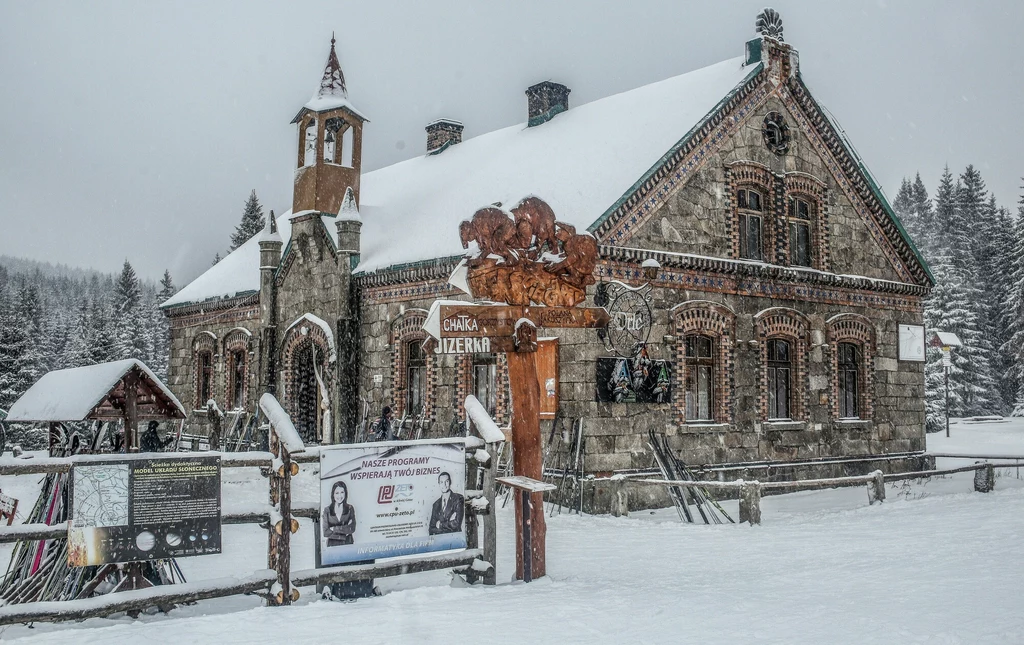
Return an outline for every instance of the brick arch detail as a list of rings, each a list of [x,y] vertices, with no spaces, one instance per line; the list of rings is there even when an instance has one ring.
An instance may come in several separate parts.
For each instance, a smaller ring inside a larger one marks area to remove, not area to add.
[[[715,343],[714,421],[720,423],[733,423],[733,406],[735,351],[735,314],[725,306],[709,301],[690,301],[673,308],[671,315],[676,337],[675,350],[675,365],[676,393],[672,405],[676,423],[682,425],[686,424],[685,389],[687,370],[685,355],[685,336],[691,334],[702,334],[713,338]]]
[[[767,341],[771,339],[782,339],[789,340],[793,347],[793,372],[791,400],[793,420],[806,420],[809,407],[807,356],[810,325],[808,318],[798,311],[789,308],[777,307],[764,310],[754,316],[754,326],[758,341],[760,361],[759,370],[759,417],[763,421],[768,419],[768,388]]]
[[[406,412],[406,394],[408,386],[407,364],[408,344],[413,341],[426,341],[428,336],[422,328],[428,313],[421,309],[408,309],[393,322],[389,333],[392,361],[392,407],[397,418],[401,418]],[[433,422],[436,415],[435,407],[438,364],[436,355],[432,352],[427,352],[427,358],[424,399],[424,410],[427,422]]]
[[[296,413],[294,397],[295,355],[298,349],[308,342],[315,344],[317,351],[317,358],[322,370],[321,374],[328,392],[333,392],[333,373],[330,367],[330,343],[323,329],[318,325],[312,323],[304,324],[300,322],[292,327],[288,332],[282,344],[281,354],[282,378],[282,388],[284,396],[284,406],[294,417]]]
[[[812,220],[813,227],[812,238],[812,267],[822,271],[831,271],[830,240],[828,220],[826,213],[827,192],[826,185],[820,179],[804,173],[787,173],[784,178],[785,193],[784,198],[784,203],[787,210],[790,197],[800,197],[808,201],[813,209]],[[784,252],[787,265],[789,258],[789,237],[787,228],[785,236],[785,247]]]
[[[839,343],[848,342],[860,346],[862,359],[859,371],[860,380],[858,391],[858,409],[861,419],[872,419],[874,410],[874,363],[876,352],[876,331],[869,319],[860,314],[838,314],[826,321],[826,341],[827,362],[830,374],[830,409],[833,418],[839,419],[838,347]]]
[[[736,191],[741,188],[755,188],[763,193],[764,199],[762,206],[762,235],[763,255],[766,262],[775,263],[779,254],[780,230],[779,221],[780,207],[784,207],[784,188],[767,166],[751,161],[741,161],[725,165],[724,180],[726,191],[726,211],[729,215],[726,220],[726,231],[730,239],[730,258],[740,258],[739,231],[739,215]]]

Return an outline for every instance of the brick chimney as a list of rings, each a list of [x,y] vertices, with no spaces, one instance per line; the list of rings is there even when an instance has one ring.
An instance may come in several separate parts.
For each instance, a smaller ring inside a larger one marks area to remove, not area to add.
[[[571,90],[567,86],[549,81],[545,81],[529,87],[526,91],[528,102],[528,126],[532,127],[546,122],[558,114],[568,109],[568,96]]]
[[[448,147],[462,142],[463,124],[457,121],[446,119],[439,119],[427,125],[425,129],[427,134],[427,154],[435,154],[439,153]]]

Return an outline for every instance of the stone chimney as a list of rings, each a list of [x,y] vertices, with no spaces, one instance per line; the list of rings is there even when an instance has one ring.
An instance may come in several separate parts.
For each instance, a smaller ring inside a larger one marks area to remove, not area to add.
[[[448,147],[462,142],[463,123],[448,119],[439,119],[427,125],[425,129],[427,134],[427,154],[435,154],[439,153]]]
[[[545,81],[529,87],[526,91],[528,102],[528,126],[532,127],[546,122],[558,114],[568,109],[568,96],[571,90],[567,86],[549,81]]]

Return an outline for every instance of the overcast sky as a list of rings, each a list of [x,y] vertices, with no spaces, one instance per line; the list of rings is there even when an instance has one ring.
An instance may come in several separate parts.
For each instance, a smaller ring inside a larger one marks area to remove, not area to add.
[[[0,252],[114,272],[127,257],[142,275],[155,279],[168,267],[180,287],[206,267],[216,252],[224,252],[250,190],[255,189],[266,209],[287,210],[291,201],[295,132],[289,121],[318,86],[333,29],[352,100],[371,121],[364,130],[364,172],[425,152],[424,124],[442,116],[464,121],[466,138],[526,120],[525,87],[546,78],[571,86],[571,107],[739,55],[766,0],[698,3],[676,0],[488,2],[307,1],[303,2],[0,2]],[[931,193],[945,163],[957,172],[974,163],[1003,205],[1016,204],[1024,162],[1019,150],[1024,137],[1023,2],[786,1],[773,2],[785,22],[785,39],[800,51],[803,76],[816,97],[836,116],[891,199],[902,177],[919,169]]]

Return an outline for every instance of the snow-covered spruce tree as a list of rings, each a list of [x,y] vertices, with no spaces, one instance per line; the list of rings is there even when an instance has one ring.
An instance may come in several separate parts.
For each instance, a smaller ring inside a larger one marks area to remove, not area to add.
[[[169,324],[159,305],[166,301],[177,292],[169,270],[165,270],[164,274],[159,283],[159,290],[156,295],[155,301],[150,309],[151,317],[150,327],[151,333],[152,357],[150,366],[161,379],[166,378],[169,364],[170,342]]]
[[[916,214],[913,209],[913,189],[909,180],[904,177],[896,196],[892,203],[893,209],[905,229],[915,241],[918,239],[918,224],[916,220]]]
[[[957,203],[951,225],[964,232],[969,240],[970,254],[963,253],[962,248],[951,248],[954,258],[972,289],[972,307],[975,317],[977,334],[968,349],[971,359],[968,377],[974,387],[968,401],[967,415],[1002,414],[1003,404],[999,385],[1000,363],[998,338],[1002,335],[998,325],[1002,304],[996,302],[999,267],[994,266],[991,255],[996,252],[992,239],[995,234],[997,210],[989,208],[989,196],[982,176],[972,165],[968,165],[958,182]]]
[[[45,343],[44,332],[42,325],[43,313],[38,288],[34,285],[24,284],[19,290],[15,307],[17,320],[23,329],[26,340],[22,361],[27,375],[29,387],[35,383],[46,371]]]
[[[979,334],[973,308],[974,290],[948,255],[940,255],[932,259],[931,266],[936,283],[926,303],[925,322],[928,332],[941,331],[956,333],[965,345],[952,351],[952,365],[949,371],[950,416],[964,416],[973,404],[977,394],[972,374],[973,350],[977,343]],[[941,351],[929,348],[926,367],[926,408],[928,417],[927,426],[932,431],[942,422],[945,406],[944,370],[941,359]]]
[[[145,362],[148,352],[148,340],[145,327],[146,319],[142,304],[142,296],[138,278],[130,263],[126,260],[116,284],[114,294],[115,356],[119,359],[134,358]]]
[[[211,263],[211,266],[214,266],[220,262],[222,258],[219,252],[215,253],[215,257]]]
[[[236,249],[264,228],[266,224],[262,206],[257,197],[255,189],[253,189],[245,204],[241,220],[235,231],[231,237],[231,244],[230,251]]]
[[[89,319],[90,323],[89,345],[91,353],[91,364],[107,362],[115,359],[115,334],[111,318],[110,309],[103,296],[98,294],[93,301]]]
[[[87,299],[83,298],[80,302],[79,306],[68,334],[68,340],[61,358],[62,367],[67,368],[79,367],[93,364],[92,353],[89,345],[90,333],[89,306]]]
[[[921,252],[927,257],[932,251],[936,229],[936,222],[932,202],[918,171],[912,186],[912,209],[917,228],[917,232],[913,239]]]
[[[1012,416],[1024,416],[1024,186],[1022,186],[1022,193],[1018,206],[1018,213],[1013,231],[1012,248],[1008,254],[1009,264],[1008,288],[1004,310],[1006,318],[1006,332],[1009,340],[1003,346],[1004,351],[1012,357],[1011,378],[1016,379],[1017,390],[1013,402]]]

